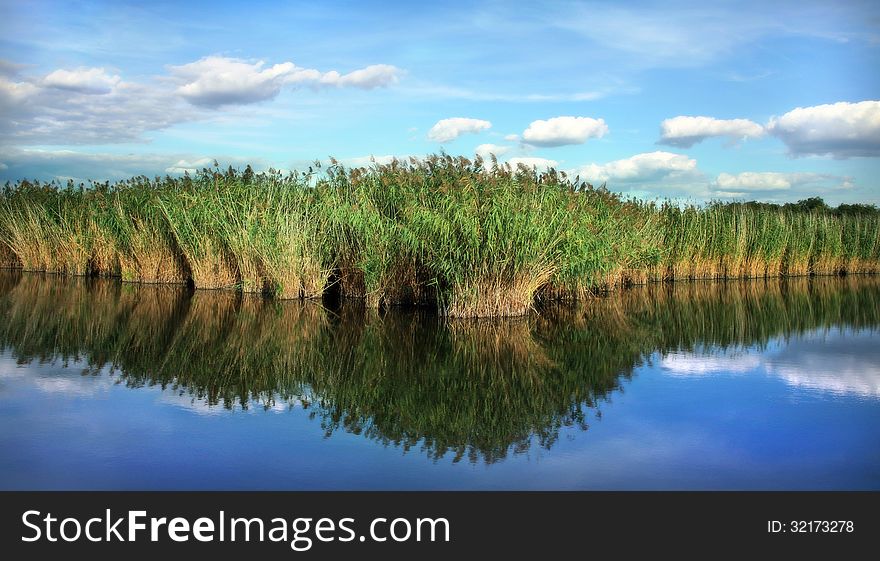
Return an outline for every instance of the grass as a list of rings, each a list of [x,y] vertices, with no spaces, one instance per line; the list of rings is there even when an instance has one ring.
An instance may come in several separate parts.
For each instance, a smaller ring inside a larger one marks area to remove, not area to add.
[[[816,198],[785,206],[751,203],[714,203],[702,206],[632,201],[551,170],[544,172],[443,155],[348,170],[332,160],[329,168],[290,173],[205,169],[193,177],[135,178],[113,184],[61,185],[22,181],[5,187],[0,198],[0,266],[68,275],[110,276],[137,283],[191,283],[198,289],[225,289],[270,294],[279,299],[316,298],[332,288],[347,297],[361,298],[372,308],[409,304],[431,305],[452,317],[516,316],[528,313],[538,301],[577,300],[622,286],[667,280],[752,278],[877,272],[880,267],[880,214],[875,207],[848,204],[832,210]]]

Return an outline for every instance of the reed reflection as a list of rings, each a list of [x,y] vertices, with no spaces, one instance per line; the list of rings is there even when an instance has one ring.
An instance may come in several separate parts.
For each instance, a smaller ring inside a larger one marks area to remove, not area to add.
[[[552,306],[523,319],[449,321],[435,316],[394,310],[384,316],[348,305],[332,312],[315,303],[271,300],[227,292],[189,291],[184,288],[125,285],[109,281],[0,273],[0,345],[19,361],[87,365],[86,374],[99,376],[109,366],[114,380],[129,387],[154,386],[189,397],[196,404],[218,408],[274,408],[286,405],[306,408],[329,436],[343,430],[404,450],[419,450],[431,457],[490,463],[533,446],[552,448],[564,426],[587,428],[603,403],[655,352],[663,356],[702,348],[731,349],[765,345],[774,339],[832,327],[873,328],[880,324],[880,282],[872,277],[651,285],[584,302],[581,306]]]

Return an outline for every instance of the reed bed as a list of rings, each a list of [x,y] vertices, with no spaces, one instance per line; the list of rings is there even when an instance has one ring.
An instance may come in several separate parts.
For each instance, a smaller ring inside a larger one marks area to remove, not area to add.
[[[578,300],[622,286],[669,280],[755,278],[878,272],[880,268],[880,213],[874,206],[844,205],[835,210],[815,203],[783,206],[751,203],[714,203],[698,207],[633,201],[561,174],[443,155],[348,170],[332,160],[329,168],[290,173],[205,169],[194,176],[156,178],[138,177],[112,184],[68,185],[22,181],[5,187],[0,198],[0,266],[72,276],[107,276],[138,283],[191,283],[198,289],[228,289],[272,295],[280,299],[313,298],[333,290],[346,297],[361,298],[372,308],[411,304],[434,306],[450,317],[516,316],[528,313],[537,301]]]

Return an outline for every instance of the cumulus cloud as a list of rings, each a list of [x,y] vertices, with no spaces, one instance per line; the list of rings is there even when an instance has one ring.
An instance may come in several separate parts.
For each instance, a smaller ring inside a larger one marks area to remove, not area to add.
[[[771,118],[767,128],[769,132],[783,141],[793,156],[814,155],[829,155],[839,159],[861,156],[875,157],[880,155],[880,101],[863,101],[856,103],[843,102],[807,107],[799,107],[779,117]]]
[[[530,168],[535,168],[543,170],[551,168],[558,168],[559,162],[555,160],[537,157],[514,157],[509,159],[505,162],[513,168],[517,168],[520,164]]]
[[[188,64],[168,67],[172,77],[178,82],[177,93],[195,105],[216,106],[246,104],[275,98],[284,86],[337,87],[351,87],[369,89],[391,85],[399,79],[400,69],[390,65],[372,65],[343,75],[336,71],[323,72],[313,69],[299,67],[290,61],[266,67],[265,61],[250,62],[240,59],[216,56],[209,56]]]
[[[760,137],[768,133],[782,140],[787,146],[792,156],[814,155],[835,157],[841,159],[860,156],[869,157],[880,156],[880,101],[863,101],[857,103],[843,102],[807,107],[799,107],[779,117],[773,117],[765,127],[747,119],[732,119],[726,120],[703,116],[678,116],[661,122],[661,137],[659,143],[685,148],[712,137],[726,137],[732,140]]]
[[[684,148],[688,148],[699,142],[711,137],[727,137],[733,140],[738,140],[748,138],[755,138],[765,135],[764,127],[752,121],[745,119],[733,119],[725,120],[702,116],[678,116],[673,118],[664,120],[661,124],[661,138],[660,143]]]
[[[478,146],[474,149],[475,154],[488,161],[493,153],[496,157],[501,156],[507,153],[511,150],[512,147],[487,143]]]
[[[874,202],[875,194],[868,189],[857,186],[852,176],[810,172],[761,172],[720,173],[712,179],[699,169],[696,160],[685,155],[659,151],[637,155],[603,164],[594,163],[566,170],[569,175],[594,184],[607,183],[610,189],[641,198],[651,199],[658,196],[691,201],[695,200],[745,199],[779,203],[790,202],[814,196],[825,197],[837,204],[841,202]]]
[[[785,190],[791,188],[793,178],[791,174],[772,172],[744,172],[736,175],[732,175],[727,173],[720,173],[715,182],[720,189],[737,191],[744,190],[748,191],[757,190],[765,191],[778,190]]]
[[[654,151],[602,164],[593,163],[565,171],[573,177],[578,176],[583,180],[594,184],[607,183],[610,189],[645,198],[652,198],[658,195],[675,198],[708,200],[745,198],[779,203],[793,201],[817,195],[841,201],[861,202],[872,199],[854,185],[854,177],[823,173],[797,172],[748,171],[737,173],[721,173],[713,178],[706,176],[699,168],[696,160],[685,155],[661,151]]]
[[[165,172],[173,174],[183,174],[185,173],[194,174],[198,171],[206,167],[210,167],[214,162],[214,158],[201,158],[190,161],[183,159],[178,160],[175,164],[166,168]]]
[[[787,199],[801,198],[818,194],[827,195],[831,192],[853,188],[852,177],[844,177],[831,174],[824,174],[808,172],[743,172],[738,174],[720,173],[711,187],[715,195],[723,197],[733,197],[754,196],[758,194],[765,194],[769,197],[776,198],[783,192],[791,192]]]
[[[428,132],[428,139],[434,141],[443,143],[451,141],[466,133],[477,133],[491,128],[491,122],[485,120],[470,118],[455,117],[439,120]]]
[[[15,105],[21,104],[36,94],[40,92],[40,88],[32,83],[25,81],[16,81],[0,76],[0,109],[4,114],[14,108]]]
[[[608,132],[608,128],[603,119],[595,119],[587,117],[562,116],[544,120],[533,121],[523,133],[522,138],[525,143],[540,146],[558,146],[576,144],[583,144],[588,138],[600,138]]]
[[[0,133],[6,143],[18,145],[87,144],[106,144],[144,141],[146,132],[164,129],[179,123],[212,118],[217,108],[248,104],[273,98],[284,88],[308,87],[317,88],[350,88],[371,89],[396,83],[401,72],[397,67],[382,64],[365,67],[346,74],[302,68],[288,62],[267,66],[262,62],[250,62],[238,59],[212,56],[187,64],[169,67],[169,74],[143,83],[126,81],[102,67],[55,70],[44,76],[22,76],[23,66],[0,60]]]
[[[107,91],[108,81],[101,82],[101,74],[80,72],[74,76],[58,74],[47,82],[47,78],[30,80],[8,80],[0,77],[0,132],[6,142],[19,145],[34,144],[99,144],[144,141],[144,133],[203,117],[169,91],[155,86],[118,81]]]
[[[59,69],[52,72],[42,79],[41,84],[46,87],[72,91],[85,94],[108,94],[122,81],[118,75],[109,75],[104,68],[87,68],[83,67],[72,70]]]
[[[183,83],[175,91],[193,104],[212,106],[228,104],[250,103],[275,97],[280,91],[285,79],[306,76],[312,81],[320,80],[320,73],[298,68],[291,62],[274,65],[268,68],[263,68],[264,62],[250,63],[236,59],[211,56],[185,65],[171,66],[169,70],[172,76]]]
[[[613,181],[618,182],[640,182],[660,179],[674,175],[686,174],[697,170],[697,161],[684,155],[661,151],[654,152],[638,154],[628,158],[614,161],[604,164],[589,164],[578,169],[577,174],[588,181],[595,182]]]

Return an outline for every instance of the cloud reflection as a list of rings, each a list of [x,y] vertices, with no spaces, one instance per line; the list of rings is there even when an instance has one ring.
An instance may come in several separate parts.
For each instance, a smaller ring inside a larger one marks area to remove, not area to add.
[[[874,398],[880,397],[880,350],[872,339],[870,330],[823,331],[815,331],[781,345],[770,345],[763,351],[755,349],[732,351],[712,349],[699,353],[674,352],[661,357],[660,366],[664,373],[671,376],[686,377],[733,374],[738,375],[759,372],[779,378],[789,385],[816,391],[837,394],[848,394]]]

